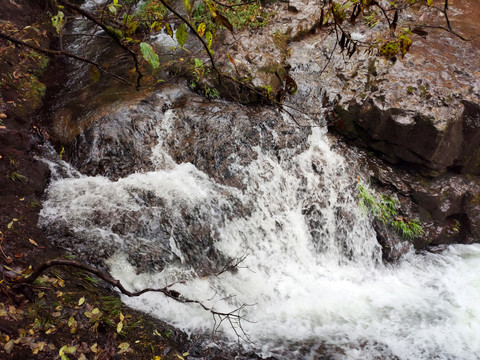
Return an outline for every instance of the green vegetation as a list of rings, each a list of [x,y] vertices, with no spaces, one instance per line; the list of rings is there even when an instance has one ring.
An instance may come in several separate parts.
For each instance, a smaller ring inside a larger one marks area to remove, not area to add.
[[[27,177],[15,171],[11,173],[9,177],[10,179],[16,182],[25,183],[27,179]]]
[[[418,219],[410,219],[398,215],[398,201],[389,196],[383,195],[379,198],[374,195],[367,189],[363,185],[359,184],[358,187],[358,198],[360,205],[366,209],[378,220],[383,224],[390,227],[403,237],[409,240],[412,240],[416,237],[423,235],[424,231]]]

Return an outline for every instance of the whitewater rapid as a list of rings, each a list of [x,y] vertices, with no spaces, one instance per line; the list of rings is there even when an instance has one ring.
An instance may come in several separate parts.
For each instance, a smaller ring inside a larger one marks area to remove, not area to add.
[[[304,151],[280,150],[274,153],[257,146],[255,159],[245,166],[234,154],[229,170],[240,178],[244,186],[239,188],[220,184],[190,163],[176,163],[169,155],[166,140],[176,130],[172,122],[181,113],[169,109],[157,124],[158,142],[152,153],[153,170],[134,173],[116,180],[100,176],[84,176],[61,161],[50,162],[54,174],[41,213],[40,225],[45,229],[67,228],[71,238],[61,245],[73,251],[88,253],[89,259],[106,257],[111,274],[131,289],[163,286],[178,281],[172,288],[189,298],[198,300],[219,312],[228,312],[243,306],[241,327],[224,322],[217,333],[218,338],[233,342],[238,340],[235,330],[251,339],[242,345],[265,356],[273,355],[285,359],[316,359],[327,349],[333,358],[352,359],[398,358],[403,359],[480,359],[480,245],[454,245],[443,253],[417,255],[412,251],[395,264],[384,265],[369,215],[358,207],[356,195],[357,173],[332,147],[324,128],[313,128]],[[148,293],[136,298],[122,298],[128,305],[144,310],[190,333],[199,332],[211,333],[214,323],[211,314],[195,304],[183,304],[156,293]],[[223,273],[217,276],[205,274],[198,269],[212,263],[221,269],[223,259],[243,258],[236,271]],[[140,272],[131,257],[153,263]],[[209,241],[199,237],[196,228],[207,233]],[[201,260],[211,253],[208,263]],[[126,221],[133,230],[123,227]]]

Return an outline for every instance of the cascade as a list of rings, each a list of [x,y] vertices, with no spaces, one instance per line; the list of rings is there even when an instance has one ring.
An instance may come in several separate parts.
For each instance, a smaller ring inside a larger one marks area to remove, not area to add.
[[[90,262],[101,264],[103,258],[112,274],[133,291],[147,287],[161,287],[178,281],[172,288],[219,311],[228,312],[243,306],[241,325],[223,322],[216,335],[222,342],[237,342],[237,333],[251,340],[242,345],[262,355],[288,359],[314,359],[327,352],[334,358],[357,359],[391,358],[410,359],[476,359],[480,350],[478,341],[480,308],[477,300],[480,295],[480,245],[455,245],[443,254],[407,255],[397,264],[384,266],[369,216],[357,206],[357,171],[335,149],[324,128],[299,129],[292,126],[287,132],[283,126],[291,121],[271,109],[252,117],[252,110],[238,105],[204,101],[194,96],[188,108],[161,109],[179,96],[177,90],[167,89],[132,108],[116,112],[102,120],[108,122],[115,118],[118,128],[128,129],[136,118],[143,120],[135,125],[149,129],[143,133],[154,138],[147,167],[116,174],[112,167],[109,177],[97,174],[84,175],[58,159],[48,161],[54,173],[41,214],[40,224],[59,245],[80,254]],[[181,304],[153,292],[137,298],[124,298],[124,302],[161,318],[190,333],[210,333],[215,325],[211,314],[195,304]],[[223,137],[227,137],[213,152],[224,151],[224,157],[215,164],[229,180],[197,158],[191,162],[177,162],[171,147],[188,148],[200,158]],[[243,258],[236,270],[215,275],[232,259]],[[289,132],[295,133],[297,145],[290,147],[284,139]],[[245,122],[255,129],[254,135],[243,136]],[[89,155],[92,163],[100,152],[95,148]],[[200,124],[205,124],[209,131],[201,133]],[[103,146],[101,141],[91,146]],[[193,143],[186,142],[193,136]]]

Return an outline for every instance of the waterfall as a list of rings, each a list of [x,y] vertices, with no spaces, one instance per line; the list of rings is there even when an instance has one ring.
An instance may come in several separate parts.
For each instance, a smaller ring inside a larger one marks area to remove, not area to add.
[[[480,305],[479,245],[455,245],[443,254],[407,255],[397,264],[384,265],[370,218],[357,204],[357,177],[362,175],[333,148],[324,128],[318,127],[304,131],[291,124],[289,130],[279,127],[292,122],[271,109],[252,120],[252,110],[239,105],[207,102],[197,98],[186,108],[161,109],[170,95],[157,95],[137,107],[112,114],[122,129],[132,127],[132,119],[139,116],[144,130],[157,141],[150,154],[149,167],[120,176],[84,175],[58,160],[49,161],[54,173],[41,213],[40,224],[60,246],[72,250],[91,262],[100,264],[105,257],[111,274],[132,290],[178,283],[171,288],[220,312],[228,312],[243,306],[241,327],[223,322],[216,337],[223,342],[237,342],[236,331],[250,339],[242,345],[262,355],[288,359],[316,359],[329,354],[330,358],[347,359],[397,358],[402,359],[479,359]],[[211,314],[196,304],[182,304],[157,293],[148,293],[136,298],[122,298],[128,305],[144,310],[190,333],[210,333],[214,325]],[[200,157],[225,136],[225,140],[219,148],[225,155],[213,169],[201,162],[179,162],[172,154],[172,145],[187,149],[180,156],[195,154]],[[216,275],[231,259],[243,259],[235,270]],[[298,137],[300,146],[289,146],[285,140],[290,131]],[[243,137],[245,123],[256,131]],[[231,178],[230,182],[218,175],[219,168]],[[188,150],[186,141],[193,136],[195,140]],[[199,126],[206,126],[209,131],[201,134]],[[249,153],[247,160],[241,152]]]

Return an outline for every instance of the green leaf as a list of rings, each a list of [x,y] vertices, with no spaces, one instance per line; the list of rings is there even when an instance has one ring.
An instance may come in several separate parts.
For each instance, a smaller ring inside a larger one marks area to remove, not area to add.
[[[108,7],[109,11],[114,15],[116,15],[117,11],[117,10],[114,4],[110,4]]]
[[[150,26],[150,30],[155,30],[153,31],[158,32],[163,28],[164,24],[157,21],[156,21]]]
[[[66,345],[65,345],[59,350],[59,354],[61,357],[65,354],[72,354],[76,352],[77,348],[77,346],[72,346],[70,347]]]
[[[195,67],[203,67],[203,63],[200,59],[196,58],[194,60]]]
[[[176,32],[176,38],[180,46],[183,47],[186,42],[188,36],[187,29],[185,23],[182,23],[178,28]]]
[[[190,16],[192,9],[192,5],[190,0],[183,0],[184,9],[185,9],[188,16]]]
[[[166,23],[165,25],[167,33],[173,38],[173,31],[169,23]]]
[[[207,6],[211,15],[212,18],[215,19],[217,15],[216,10],[211,0],[204,0],[204,2]]]
[[[209,31],[206,32],[206,37],[208,49],[210,49],[212,45],[213,41],[213,36],[211,32]]]
[[[57,33],[61,33],[60,32],[63,28],[65,24],[64,12],[60,11],[59,10],[58,14],[52,17],[51,18],[52,24],[56,29]]]
[[[160,64],[158,55],[155,52],[152,47],[148,43],[142,42],[140,45],[142,55],[147,62],[151,65],[153,69],[158,69]]]

